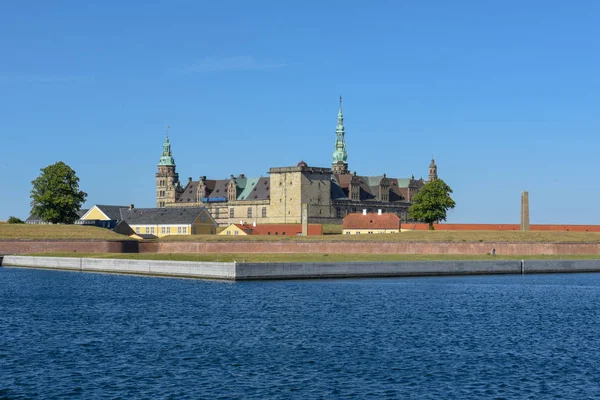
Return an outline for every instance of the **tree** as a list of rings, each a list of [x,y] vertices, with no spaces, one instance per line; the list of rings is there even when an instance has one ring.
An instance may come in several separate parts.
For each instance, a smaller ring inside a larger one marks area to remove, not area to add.
[[[24,224],[24,221],[18,218],[19,217],[10,216],[7,221],[7,223],[12,224]]]
[[[41,169],[41,174],[32,183],[33,187],[30,195],[31,199],[31,214],[39,216],[44,222],[57,223],[73,223],[79,216],[75,213],[80,210],[83,203],[87,197],[87,193],[79,190],[79,179],[72,168],[61,161]]]
[[[409,209],[409,215],[411,219],[424,222],[429,224],[429,229],[434,231],[433,222],[445,221],[447,210],[455,208],[455,202],[449,195],[454,192],[442,179],[437,179],[426,184],[422,188],[412,199],[413,203]]]

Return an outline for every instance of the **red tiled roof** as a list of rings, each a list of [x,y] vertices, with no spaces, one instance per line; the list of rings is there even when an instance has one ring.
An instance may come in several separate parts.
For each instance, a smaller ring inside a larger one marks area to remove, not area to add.
[[[258,235],[270,235],[295,236],[302,233],[302,224],[259,224],[255,226],[244,224],[233,224],[249,234]],[[308,224],[308,235],[312,236],[317,235],[323,235],[322,225],[318,224]]]
[[[400,229],[400,219],[397,215],[389,213],[383,213],[381,216],[376,213],[368,213],[364,215],[361,213],[354,213],[348,215],[344,218],[342,228],[345,229]]]

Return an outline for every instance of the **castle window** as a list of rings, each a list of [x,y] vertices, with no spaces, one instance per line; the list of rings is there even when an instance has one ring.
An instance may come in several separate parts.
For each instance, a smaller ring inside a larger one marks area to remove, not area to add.
[[[135,230],[138,235],[140,232],[140,228],[138,227],[137,226]]]
[[[234,218],[234,208],[230,208],[230,218]]]
[[[165,234],[166,232],[166,227],[162,226],[164,227],[161,227],[161,234]]]
[[[183,227],[183,233],[186,234],[187,232],[187,227]]]
[[[227,231],[227,235],[231,235],[231,231]]]
[[[219,214],[220,210],[219,208],[216,208],[214,211],[215,218],[219,218]]]
[[[247,217],[250,218],[252,218],[252,208],[250,207],[248,207],[247,213]]]
[[[262,216],[263,218],[267,217],[267,209],[268,208],[264,207],[262,209]]]
[[[233,233],[236,235],[240,234],[239,233],[237,230]]]

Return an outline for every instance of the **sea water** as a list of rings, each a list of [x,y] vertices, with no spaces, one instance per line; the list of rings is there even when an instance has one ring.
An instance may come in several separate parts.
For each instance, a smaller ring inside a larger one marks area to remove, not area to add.
[[[502,398],[523,399],[559,398],[582,399],[600,398],[600,274],[576,274],[244,282],[239,283],[6,268],[0,268],[0,399],[44,398],[169,399],[383,399],[387,398],[460,399]]]

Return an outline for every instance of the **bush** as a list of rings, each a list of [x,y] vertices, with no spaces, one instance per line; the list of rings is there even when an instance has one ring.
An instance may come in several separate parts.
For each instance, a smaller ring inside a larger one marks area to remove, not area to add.
[[[11,215],[7,221],[10,224],[23,224],[24,222],[24,221],[16,217],[12,216]]]

